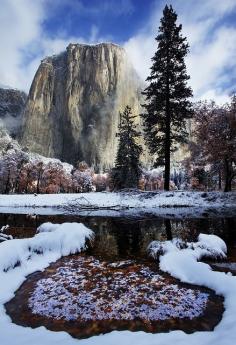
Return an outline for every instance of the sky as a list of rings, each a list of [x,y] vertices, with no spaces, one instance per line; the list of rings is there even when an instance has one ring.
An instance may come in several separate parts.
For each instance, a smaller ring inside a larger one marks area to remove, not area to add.
[[[186,60],[187,68],[191,78],[190,83],[193,89],[195,99],[214,99],[218,103],[222,103],[228,100],[229,94],[236,90],[236,0],[174,0],[170,2],[161,0],[1,0],[0,23],[0,44],[1,48],[0,69],[0,85],[8,86],[28,91],[40,61],[46,56],[59,53],[64,50],[69,43],[82,43],[95,44],[101,42],[113,42],[124,47],[137,72],[144,81],[148,75],[152,57],[157,47],[155,40],[164,6],[171,3],[178,15],[178,23],[183,24],[183,33],[187,38],[190,45],[190,52]]]

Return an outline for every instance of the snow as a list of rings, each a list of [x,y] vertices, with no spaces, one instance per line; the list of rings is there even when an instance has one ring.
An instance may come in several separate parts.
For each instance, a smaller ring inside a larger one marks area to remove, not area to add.
[[[2,241],[11,240],[14,238],[10,235],[2,234],[0,232],[0,243]]]
[[[31,194],[23,195],[0,195],[0,207],[8,208],[13,207],[29,207],[33,208],[44,207],[58,208],[69,207],[79,210],[88,206],[104,208],[117,207],[117,209],[133,208],[146,210],[149,209],[153,209],[158,207],[162,208],[179,207],[212,207],[216,208],[223,207],[231,207],[236,206],[236,193],[234,192],[229,193],[211,192],[207,193],[195,192],[148,192],[126,193],[98,192],[89,192],[91,193],[67,194],[43,194],[35,195]]]
[[[39,254],[54,253],[58,253],[59,257],[79,252],[86,247],[86,239],[92,239],[93,235],[92,231],[80,223],[73,223],[53,224],[47,223],[41,225],[39,228],[39,233],[32,238],[20,239],[14,239],[10,241],[6,241],[1,244],[0,257],[0,272],[6,272],[10,269],[14,268],[17,266],[23,266],[29,264],[32,257]]]
[[[0,232],[1,233],[2,233],[9,228],[9,227],[8,223],[7,225],[1,227]]]
[[[193,243],[193,248],[196,249],[201,249],[201,255],[199,259],[204,256],[207,256],[215,258],[225,258],[226,256],[227,251],[227,247],[225,243],[222,239],[215,235],[212,235],[200,234],[198,238],[198,242],[197,243]]]
[[[196,332],[192,334],[186,334],[181,331],[175,331],[168,333],[153,334],[142,332],[116,331],[100,336],[96,336],[79,341],[80,345],[120,345],[118,344],[127,345],[133,344],[140,345],[169,345],[173,343],[181,345],[233,345],[236,341],[236,298],[235,294],[236,288],[236,277],[220,272],[212,271],[209,265],[198,261],[207,249],[199,247],[179,249],[172,243],[167,251],[160,258],[160,268],[164,271],[169,273],[183,282],[206,286],[214,290],[224,297],[225,312],[221,321],[213,332]],[[77,236],[76,232],[80,232],[80,224],[73,228],[73,235],[68,237],[63,227],[60,232],[60,226],[53,232],[41,232],[35,236],[36,240],[32,239],[32,243],[35,245],[34,249],[40,249],[45,242],[48,235],[50,244],[45,246],[43,255],[39,255],[29,250],[29,240],[15,240],[3,242],[0,246],[1,259],[0,282],[0,323],[1,327],[0,338],[0,344],[17,345],[56,345],[60,344],[67,345],[79,344],[78,340],[72,338],[64,332],[52,332],[47,330],[43,327],[39,327],[35,329],[26,328],[13,324],[5,312],[3,304],[12,298],[16,290],[26,278],[27,275],[37,270],[41,270],[48,266],[50,262],[55,261],[62,255],[74,251],[76,247],[82,249],[81,239],[83,244],[85,243],[85,235],[91,237],[91,232],[82,228],[83,236]],[[212,239],[199,237],[199,244],[212,248],[213,242],[215,247],[216,252],[221,254],[223,250],[222,242]],[[17,256],[21,263],[14,268],[4,272],[4,268],[13,267],[16,262]],[[58,245],[61,240],[66,251]],[[71,243],[72,238],[77,243]],[[70,229],[66,226],[68,233]],[[54,239],[55,245],[51,240]],[[63,240],[66,236],[67,240]],[[5,251],[4,255],[1,254]]]
[[[38,161],[43,162],[44,165],[46,165],[50,163],[59,164],[61,164],[62,165],[65,172],[70,173],[71,173],[72,169],[73,169],[73,165],[69,164],[70,163],[63,162],[58,159],[54,158],[46,157],[36,153],[30,153],[32,152],[28,153],[30,161],[32,162],[36,162]]]
[[[161,255],[168,253],[173,253],[180,250],[185,249],[191,249],[194,254],[199,260],[203,257],[220,258],[225,258],[227,251],[227,247],[225,243],[222,239],[215,235],[199,234],[197,242],[185,242],[180,239],[176,239],[176,238],[171,241],[152,241],[149,245],[148,250],[153,257],[156,258]]]
[[[55,230],[58,226],[58,224],[54,224],[50,222],[45,222],[47,223],[44,223],[37,228],[37,233],[48,232],[50,232],[55,231]]]
[[[214,263],[213,266],[217,268],[217,267],[220,268],[231,270],[236,271],[236,262],[225,262],[223,263]]]
[[[12,240],[14,238],[10,235],[7,235],[3,233],[3,232],[9,228],[9,225],[4,225],[6,226],[2,226],[0,229],[0,242],[8,240]]]
[[[89,320],[144,320],[147,322],[151,321],[164,320],[171,318],[183,318],[192,319],[201,315],[205,309],[208,299],[208,294],[188,288],[181,288],[177,285],[168,283],[165,278],[154,272],[144,265],[129,265],[128,270],[120,269],[122,262],[117,264],[119,269],[114,270],[114,265],[103,262],[92,257],[86,257],[82,256],[64,263],[57,268],[55,273],[45,278],[39,280],[29,299],[28,304],[34,314],[40,315],[60,320],[80,320],[84,321]]]

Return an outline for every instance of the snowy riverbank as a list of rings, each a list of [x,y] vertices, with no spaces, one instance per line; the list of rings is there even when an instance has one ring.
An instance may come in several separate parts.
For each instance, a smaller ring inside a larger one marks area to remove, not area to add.
[[[141,209],[181,207],[231,207],[236,206],[236,192],[227,193],[213,192],[200,192],[177,191],[173,192],[124,192],[120,193],[102,192],[91,193],[69,194],[43,194],[35,195],[31,194],[23,195],[0,195],[0,213],[2,208],[16,208],[23,207],[36,208],[43,207],[73,209],[79,210],[106,209],[112,209],[119,210],[132,208]]]

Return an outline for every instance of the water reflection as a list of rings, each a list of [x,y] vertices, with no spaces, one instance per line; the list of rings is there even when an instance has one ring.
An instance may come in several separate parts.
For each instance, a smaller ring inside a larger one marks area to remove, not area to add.
[[[99,259],[102,264],[109,268],[102,272],[97,272],[98,279],[93,283],[96,290],[100,283],[102,293],[104,293],[104,279],[112,283],[115,281],[114,274],[119,274],[118,281],[119,283],[123,273],[123,281],[127,284],[126,288],[129,292],[131,284],[126,278],[132,273],[131,266],[137,267],[144,265],[151,269],[157,274],[162,274],[153,260],[147,256],[147,247],[153,240],[170,240],[175,237],[179,237],[186,241],[196,241],[199,233],[213,233],[223,238],[229,247],[234,247],[236,243],[236,218],[222,218],[180,219],[156,218],[135,219],[104,217],[86,217],[59,215],[39,215],[35,216],[18,214],[0,214],[0,227],[6,224],[10,225],[6,233],[18,238],[34,236],[38,226],[45,222],[61,223],[66,222],[82,222],[96,233],[94,247],[89,249],[85,255],[85,264],[89,258],[96,263]],[[29,307],[28,301],[38,282],[45,278],[49,278],[66,263],[75,265],[67,272],[70,276],[75,270],[77,278],[81,256],[77,255],[62,258],[50,266],[43,272],[36,272],[28,277],[26,281],[17,292],[14,298],[5,305],[7,312],[11,317],[14,323],[26,326],[35,327],[43,325],[49,329],[57,331],[66,331],[75,337],[82,338],[97,334],[109,332],[114,329],[121,330],[125,329],[134,330],[142,330],[150,332],[167,331],[177,329],[181,329],[188,333],[198,330],[212,330],[221,318],[223,310],[222,299],[211,291],[197,287],[197,289],[208,293],[210,297],[203,315],[192,320],[173,318],[152,323],[142,319],[128,320],[124,319],[118,320],[92,320],[84,321],[59,319],[50,318],[44,315],[33,314]],[[126,259],[131,259],[132,265],[121,269],[110,265]],[[88,276],[87,282],[90,287],[96,272],[91,272],[91,266],[85,265],[85,271]],[[172,279],[166,284],[178,284],[178,287],[185,287],[189,289],[189,285],[180,283],[166,275],[162,275],[167,279]],[[121,288],[118,283],[118,291],[112,290],[119,298]],[[102,306],[110,308],[109,301],[105,301]],[[145,288],[150,288],[150,284],[145,284]],[[73,292],[78,296],[78,288]],[[64,286],[60,281],[59,288]],[[108,297],[112,294],[109,289]],[[66,282],[70,281],[67,275]],[[48,296],[50,303],[50,298],[55,296]],[[48,288],[49,292],[54,290]],[[132,296],[130,303],[134,300]],[[136,307],[140,308],[138,302]],[[172,290],[171,295],[175,296]],[[43,298],[47,295],[43,293]],[[137,286],[140,287],[140,281]]]
[[[172,240],[173,238],[171,228],[171,223],[170,219],[165,219],[164,223],[165,221],[166,235],[167,240]]]
[[[236,245],[236,217],[232,218],[190,218],[181,220],[157,218],[134,219],[105,217],[83,217],[67,215],[33,215],[11,214],[0,214],[0,227],[7,224],[10,226],[6,233],[13,235],[14,238],[21,238],[33,236],[38,226],[45,222],[61,223],[66,222],[82,222],[96,233],[96,238],[95,245],[90,254],[106,257],[106,259],[113,258],[134,258],[146,256],[146,249],[150,242],[154,240],[170,240],[175,237],[179,237],[186,241],[196,241],[199,233],[216,234],[225,240],[229,248],[234,248]]]

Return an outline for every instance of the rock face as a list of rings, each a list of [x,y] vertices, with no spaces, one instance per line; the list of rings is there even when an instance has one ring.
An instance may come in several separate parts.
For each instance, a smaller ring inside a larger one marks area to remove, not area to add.
[[[8,131],[11,136],[17,136],[20,132],[21,125],[22,121],[22,114],[26,101],[27,95],[23,92],[18,90],[6,88],[0,88],[0,127],[2,127]]]
[[[131,65],[123,48],[113,44],[102,43],[94,46],[77,44],[70,44],[65,51],[59,55],[45,58],[41,63],[35,76],[31,87],[23,117],[22,145],[28,146],[29,150],[51,157],[55,157],[73,163],[84,160],[90,165],[94,165],[101,169],[111,166],[114,162],[117,146],[116,132],[119,120],[119,113],[127,105],[131,106],[133,113],[139,114],[142,83]],[[140,117],[136,120],[140,123]]]

